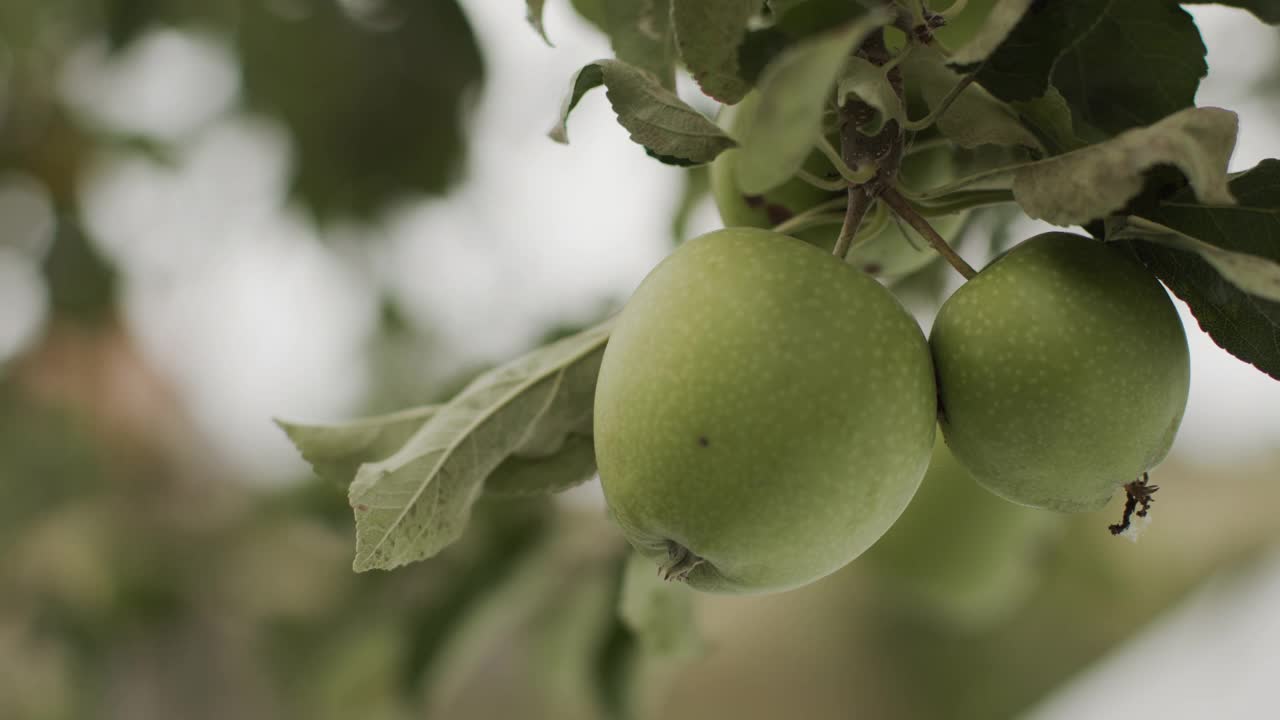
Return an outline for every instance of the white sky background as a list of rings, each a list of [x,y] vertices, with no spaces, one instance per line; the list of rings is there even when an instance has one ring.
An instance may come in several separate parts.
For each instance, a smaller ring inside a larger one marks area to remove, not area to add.
[[[248,476],[284,483],[307,473],[270,418],[339,419],[358,411],[369,384],[366,349],[377,312],[370,272],[386,278],[417,324],[457,351],[456,364],[501,361],[524,348],[552,322],[584,320],[608,303],[624,298],[669,248],[669,219],[678,188],[676,171],[649,159],[616,123],[600,90],[586,96],[569,124],[571,146],[558,146],[545,138],[574,70],[609,53],[606,41],[568,10],[566,0],[548,2],[546,23],[556,49],[547,48],[526,25],[520,4],[463,0],[487,59],[488,82],[474,117],[471,163],[464,183],[445,199],[407,204],[389,213],[381,228],[344,227],[328,246],[315,242],[321,232],[284,203],[289,154],[287,136],[269,122],[235,114],[238,84],[231,58],[215,39],[168,31],[147,34],[120,59],[107,61],[99,48],[86,48],[68,63],[63,90],[68,99],[105,126],[182,143],[176,167],[164,167],[135,155],[105,157],[82,191],[86,220],[100,248],[124,269],[126,321],[152,362],[170,377],[208,438]],[[1280,634],[1279,563],[1240,591],[1208,591],[1134,643],[1044,708],[1037,718],[1205,717],[1204,699],[1225,695],[1227,662],[1210,667],[1222,653],[1247,672],[1231,674],[1236,708],[1276,707],[1270,678],[1280,677],[1280,652],[1267,652]],[[1205,466],[1280,447],[1280,385],[1214,346],[1187,315],[1193,354],[1192,396],[1174,452]],[[1201,88],[1200,105],[1222,105],[1241,113],[1241,139],[1232,169],[1243,169],[1280,152],[1280,106],[1251,92],[1252,80],[1277,63],[1277,34],[1240,11],[1205,5],[1193,9],[1210,50],[1211,75]],[[43,239],[0,259],[0,363],[34,337],[45,308],[35,269]],[[36,237],[42,228],[39,205],[21,185],[0,177],[0,205],[24,202]],[[341,236],[376,234],[384,251],[365,262]],[[715,212],[704,207],[694,223],[710,230]]]

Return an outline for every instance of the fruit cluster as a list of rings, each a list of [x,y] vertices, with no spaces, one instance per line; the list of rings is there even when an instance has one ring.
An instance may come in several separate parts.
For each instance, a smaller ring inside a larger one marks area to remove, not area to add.
[[[846,191],[825,191],[797,177],[760,195],[743,192],[735,177],[740,150],[732,149],[719,155],[710,167],[711,190],[725,227],[753,227],[770,229],[816,210],[825,204],[841,205]],[[877,205],[862,223],[846,260],[868,274],[886,280],[895,280],[916,272],[939,257],[924,239],[911,236],[883,205]],[[957,178],[957,158],[953,148],[941,146],[908,153],[899,172],[899,180],[909,187],[930,188],[943,185]],[[788,234],[827,251],[834,247],[843,217],[843,207],[835,211],[817,216],[808,227]],[[752,93],[737,105],[724,108],[718,120],[732,136],[740,133],[743,119],[751,117],[757,108],[758,95]],[[814,150],[806,160],[804,170],[817,177],[839,178],[831,163],[821,152]],[[962,229],[969,217],[966,211],[940,217],[935,221],[934,228],[944,236],[953,236]]]
[[[857,267],[794,237],[758,228],[729,227],[688,241],[650,273],[619,316],[600,368],[595,404],[595,446],[602,484],[612,516],[638,551],[658,562],[664,575],[708,592],[751,593],[789,589],[824,577],[863,553],[895,524],[915,495],[934,453],[937,427],[959,465],[986,489],[1016,504],[1059,511],[1094,511],[1166,456],[1182,416],[1189,384],[1188,348],[1178,314],[1159,283],[1121,251],[1088,237],[1057,232],[1031,237],[992,262],[944,302],[929,338],[890,290]]]

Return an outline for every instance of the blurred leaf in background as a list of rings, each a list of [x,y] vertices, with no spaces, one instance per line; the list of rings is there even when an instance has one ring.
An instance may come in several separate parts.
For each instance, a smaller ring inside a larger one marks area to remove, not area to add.
[[[386,0],[374,3],[313,2],[245,3],[237,40],[247,104],[279,117],[290,130],[296,147],[296,190],[321,217],[348,214],[366,216],[406,194],[440,193],[460,174],[465,158],[465,123],[483,73],[483,62],[465,17],[454,0]]]

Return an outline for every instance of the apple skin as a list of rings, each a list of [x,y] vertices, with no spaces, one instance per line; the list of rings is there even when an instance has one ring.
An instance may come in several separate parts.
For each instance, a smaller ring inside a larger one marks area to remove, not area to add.
[[[1094,239],[1053,231],[1033,237],[1004,254],[959,289],[942,305],[929,338],[937,372],[943,433],[953,454],[987,489],[1018,504],[1069,512],[1100,510],[1122,485],[1161,462],[1170,448],[1184,412],[1189,390],[1189,352],[1182,324],[1164,289],[1146,270],[1117,249]]]
[[[824,202],[841,197],[846,193],[822,190],[796,177],[760,196],[742,193],[735,176],[740,150],[730,149],[717,156],[710,167],[710,181],[713,198],[725,227],[750,227],[769,229]],[[865,218],[847,259],[849,263],[874,276],[888,280],[900,278],[917,271],[938,257],[926,241],[893,220],[885,207],[878,202]],[[908,188],[929,189],[954,180],[957,174],[952,149],[939,147],[908,155],[903,161],[899,177]],[[842,223],[838,219],[829,224],[803,229],[792,235],[829,253],[834,247]],[[758,94],[752,92],[737,105],[723,108],[717,120],[731,135],[740,131],[741,118],[750,117],[758,101]],[[934,227],[944,238],[951,239],[963,228],[968,216],[967,211],[929,219]],[[820,151],[814,150],[802,165],[810,174],[825,178],[839,177],[830,162]],[[837,218],[844,210],[836,208],[833,212]]]
[[[759,229],[735,228],[713,231],[683,244],[647,276],[619,316],[602,360],[594,406],[594,440],[602,486],[611,514],[631,544],[642,554],[664,565],[678,546],[702,559],[683,579],[696,590],[737,594],[779,591],[809,583],[842,567],[876,541],[895,521],[915,491],[927,467],[935,433],[936,393],[927,343],[916,321],[883,286],[848,264],[791,237]]]
[[[1060,515],[1010,503],[989,493],[954,459],[939,433],[927,472],[917,493],[899,520],[859,561],[890,594],[896,607],[969,632],[990,628],[1019,609],[1040,579],[1039,552],[1060,527]]]

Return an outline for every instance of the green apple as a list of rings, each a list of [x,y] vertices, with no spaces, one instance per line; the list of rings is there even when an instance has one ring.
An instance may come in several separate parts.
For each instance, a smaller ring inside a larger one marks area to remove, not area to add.
[[[1153,276],[1121,251],[1096,240],[1055,231],[1033,237],[1002,255],[943,303],[929,339],[937,370],[943,433],[954,455],[986,488],[1016,503],[1062,511],[1100,510],[1118,489],[1161,461],[1170,448],[1185,409],[1189,385],[1189,357],[1186,336],[1174,306]]]
[[[1038,581],[1038,555],[1061,518],[1055,514],[1006,502],[983,489],[955,459],[939,435],[925,479],[904,513],[885,535],[860,561],[903,608],[963,629],[978,630],[991,626],[1019,608]]]
[[[633,547],[662,566],[664,574],[703,591],[757,593],[798,587],[837,570],[873,544],[895,521],[915,491],[927,467],[935,433],[936,391],[927,345],[919,326],[887,289],[857,269],[791,237],[759,229],[735,228],[714,231],[685,243],[648,275],[620,314],[601,363],[594,407],[594,439],[601,480],[610,511]]]
[[[712,164],[710,171],[712,194],[725,226],[770,229],[822,203],[842,198],[846,193],[822,190],[796,177],[760,195],[744,194],[736,180],[736,167],[741,150],[731,149],[720,154]],[[850,263],[877,277],[893,279],[914,273],[938,257],[925,240],[894,219],[883,205],[877,203],[864,220],[848,258]],[[953,148],[940,145],[904,157],[899,177],[907,187],[918,189],[934,188],[956,178]],[[834,248],[842,221],[843,205],[833,209],[830,223],[804,229],[794,233],[794,237],[828,251]],[[722,109],[718,122],[732,135],[741,132],[743,123],[755,112],[759,96],[751,92],[740,104]],[[830,179],[839,177],[829,160],[820,151],[814,150],[802,165],[810,174]],[[935,229],[945,238],[952,239],[965,224],[967,212],[931,218]]]

